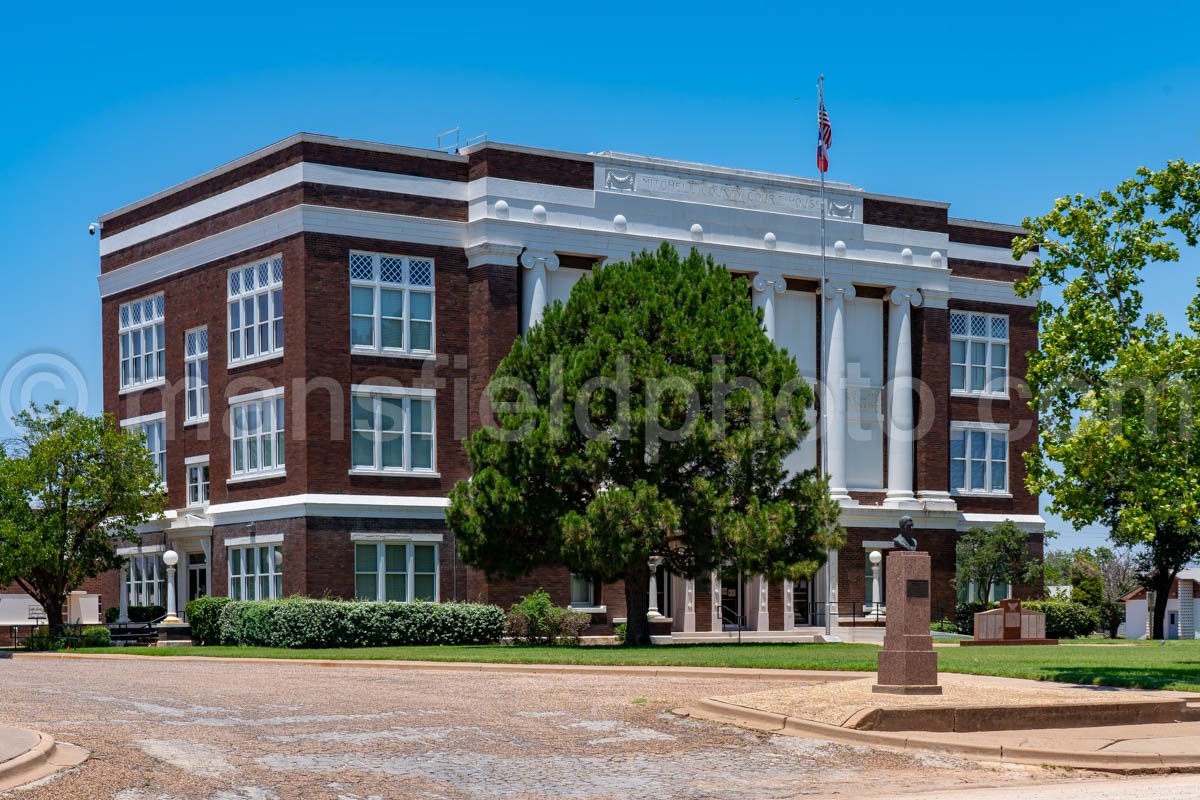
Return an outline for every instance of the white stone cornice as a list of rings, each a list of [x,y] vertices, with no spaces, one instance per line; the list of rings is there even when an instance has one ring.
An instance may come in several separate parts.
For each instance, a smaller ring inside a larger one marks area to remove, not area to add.
[[[925,287],[920,290],[922,297],[922,304],[927,308],[944,309],[948,307],[948,301],[950,297],[950,291],[943,289],[933,289]]]
[[[901,305],[906,303],[914,307],[919,307],[922,303],[923,298],[920,291],[915,288],[909,287],[896,287],[891,290],[890,295],[891,302],[896,305]]]
[[[488,242],[484,242],[469,247],[465,250],[468,261],[468,267],[472,268],[485,265],[508,266],[517,266],[523,247],[519,245],[511,245]]]
[[[520,256],[520,262],[523,267],[531,270],[540,266],[547,270],[552,272],[558,269],[559,265],[559,257],[554,252],[548,251],[538,251],[526,249]]]
[[[771,276],[760,273],[755,275],[752,281],[752,286],[756,292],[765,292],[772,291],[777,294],[783,294],[786,290],[786,279],[780,276]]]

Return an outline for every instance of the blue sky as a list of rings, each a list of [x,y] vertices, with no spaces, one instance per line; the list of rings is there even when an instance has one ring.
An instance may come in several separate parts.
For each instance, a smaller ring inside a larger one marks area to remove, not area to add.
[[[1131,11],[1126,4],[1005,3],[990,13],[965,3],[927,4],[751,4],[731,17],[728,4],[697,2],[632,5],[450,3],[262,7],[209,3],[205,15],[162,15],[161,4],[90,6],[20,4],[7,12],[0,42],[4,95],[0,105],[0,263],[6,286],[0,297],[0,374],[13,404],[41,362],[73,384],[72,363],[82,377],[92,411],[101,408],[97,242],[85,232],[94,217],[300,130],[428,147],[437,132],[454,126],[498,140],[577,151],[611,149],[812,176],[814,81],[824,71],[834,134],[830,177],[875,191],[951,201],[955,216],[1011,222],[1045,211],[1056,196],[1105,188],[1146,166],[1181,157],[1200,161],[1200,50],[1190,36],[1200,22],[1200,6],[1193,2],[1159,2]],[[1146,301],[1179,327],[1200,266],[1193,253],[1182,264],[1150,271]],[[1064,535],[1059,544],[1099,544],[1103,533]]]

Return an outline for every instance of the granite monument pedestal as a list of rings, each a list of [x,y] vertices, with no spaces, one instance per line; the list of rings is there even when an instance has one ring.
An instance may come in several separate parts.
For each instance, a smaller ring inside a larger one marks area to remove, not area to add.
[[[930,625],[930,555],[926,552],[892,550],[886,558],[886,629],[883,649],[878,656],[877,683],[872,687],[874,692],[900,694],[941,694],[942,688],[938,685],[937,654],[933,649]]]

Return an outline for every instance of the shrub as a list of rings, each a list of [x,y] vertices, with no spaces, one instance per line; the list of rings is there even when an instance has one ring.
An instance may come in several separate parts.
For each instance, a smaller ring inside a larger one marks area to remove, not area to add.
[[[627,623],[620,623],[614,627],[614,636],[617,644],[624,644],[626,640],[627,630]]]
[[[1100,624],[1095,611],[1079,603],[1059,600],[1022,602],[1023,610],[1045,613],[1046,617],[1046,637],[1058,639],[1084,637],[1095,631]]]
[[[202,597],[188,602],[185,607],[186,615],[191,628],[193,643],[200,645],[218,645],[221,640],[220,618],[222,609],[233,600],[228,597]]]
[[[78,647],[109,647],[111,644],[111,634],[107,627],[100,626],[86,627],[82,630],[77,641]]]
[[[106,624],[111,624],[116,623],[120,615],[120,611],[118,607],[111,607],[106,609],[104,615]]]
[[[270,601],[228,601],[219,611],[220,644],[290,648],[373,647],[412,645],[461,645],[495,643],[504,633],[504,612],[497,606],[467,603],[443,603],[355,602],[295,597]]]
[[[128,616],[130,621],[136,623],[143,623],[155,621],[165,616],[166,612],[165,607],[158,605],[146,605],[142,606],[128,606]]]
[[[23,648],[28,651],[41,652],[49,651],[57,649],[59,642],[52,634],[49,627],[38,626],[34,629],[30,635],[23,640]]]
[[[972,602],[959,602],[956,607],[954,623],[958,633],[969,635],[974,635],[974,614],[988,610],[990,604],[980,601],[974,601]]]
[[[515,644],[539,644],[552,645],[560,643],[578,644],[583,631],[590,623],[590,615],[566,608],[554,606],[548,594],[541,588],[525,597],[511,608],[507,618],[507,629]]]

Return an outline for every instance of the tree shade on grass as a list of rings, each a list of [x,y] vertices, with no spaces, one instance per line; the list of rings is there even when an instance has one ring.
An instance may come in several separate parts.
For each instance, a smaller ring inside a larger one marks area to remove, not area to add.
[[[867,644],[711,644],[640,647],[594,646],[570,647],[515,647],[499,645],[450,647],[412,647],[306,650],[224,647],[126,648],[78,651],[84,653],[120,653],[169,657],[175,656],[347,660],[395,660],[532,664],[723,667],[819,670],[874,671],[879,647]],[[1078,683],[1091,685],[1200,692],[1200,641],[1102,643],[1090,642],[1052,647],[1024,646],[980,648],[938,647],[939,669],[946,672]]]

